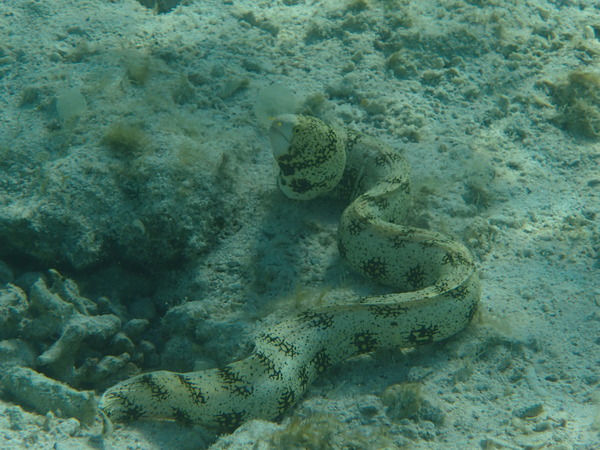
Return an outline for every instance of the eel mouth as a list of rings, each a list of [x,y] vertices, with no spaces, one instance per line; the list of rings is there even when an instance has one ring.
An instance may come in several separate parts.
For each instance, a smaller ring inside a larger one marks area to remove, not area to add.
[[[270,139],[273,154],[276,159],[288,153],[293,134],[293,129],[297,121],[292,115],[281,115],[273,118],[269,133],[269,141]]]

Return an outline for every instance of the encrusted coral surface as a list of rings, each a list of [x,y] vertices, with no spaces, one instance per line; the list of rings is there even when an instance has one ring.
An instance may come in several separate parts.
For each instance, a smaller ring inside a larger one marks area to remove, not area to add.
[[[0,288],[0,311],[2,319],[0,353],[3,357],[0,366],[7,368],[16,365],[30,368],[76,388],[90,389],[108,385],[137,371],[134,361],[140,362],[141,349],[144,345],[140,337],[149,322],[138,319],[126,323],[116,315],[108,311],[102,311],[105,299],[101,299],[99,304],[81,295],[76,284],[70,279],[64,277],[54,269],[45,273],[28,273]],[[133,331],[130,338],[127,331]]]

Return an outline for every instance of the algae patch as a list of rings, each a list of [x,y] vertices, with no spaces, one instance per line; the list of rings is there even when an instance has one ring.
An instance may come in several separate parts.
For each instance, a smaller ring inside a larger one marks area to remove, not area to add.
[[[112,150],[114,154],[126,157],[139,156],[148,144],[148,138],[142,128],[137,124],[121,122],[116,122],[108,127],[102,139],[102,141],[108,148]]]
[[[299,449],[321,449],[342,448],[346,449],[371,448],[391,448],[395,446],[392,437],[386,433],[386,429],[382,428],[380,433],[368,435],[361,433],[360,428],[348,426],[331,414],[321,413],[313,414],[306,418],[294,417],[286,428],[274,434],[270,440],[274,448]]]
[[[573,71],[563,80],[555,84],[550,84],[551,94],[559,112],[553,119],[556,124],[574,135],[594,139],[600,139],[600,74],[592,72]]]
[[[382,395],[382,402],[387,408],[387,414],[390,419],[395,422],[399,422],[405,419],[417,422],[424,421],[428,421],[438,426],[443,425],[445,418],[445,413],[436,405],[434,400],[426,395],[419,384],[415,383],[403,383],[389,386]]]

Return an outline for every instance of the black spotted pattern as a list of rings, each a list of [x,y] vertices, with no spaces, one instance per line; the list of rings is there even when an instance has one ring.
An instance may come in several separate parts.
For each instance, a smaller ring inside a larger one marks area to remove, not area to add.
[[[296,394],[293,389],[286,388],[279,398],[277,402],[277,408],[279,415],[283,414],[285,412],[295,403],[297,399]]]
[[[435,281],[434,288],[436,293],[441,294],[449,290],[450,288],[450,283],[446,280],[441,280]]]
[[[186,389],[191,399],[194,404],[199,405],[205,404],[207,400],[200,387],[197,383],[192,382],[186,375],[182,374],[177,374],[176,377],[180,382]]]
[[[384,318],[395,318],[400,316],[406,314],[407,308],[400,305],[388,305],[385,304],[381,305],[369,305],[368,307],[370,312],[374,315]]]
[[[447,252],[442,259],[442,264],[450,264],[454,266],[461,265],[470,265],[470,261],[463,255],[461,253],[455,252]]]
[[[416,329],[411,331],[409,334],[408,340],[415,345],[420,345],[430,343],[434,341],[436,335],[439,334],[439,325],[432,325],[430,326],[422,326]]]
[[[294,345],[289,343],[284,339],[278,336],[272,335],[268,333],[260,333],[259,337],[262,341],[271,345],[275,347],[280,351],[286,355],[293,358],[298,355],[298,351]]]
[[[466,313],[465,317],[467,321],[471,321],[477,311],[478,307],[478,303],[473,303],[470,307],[468,311]]]
[[[239,374],[234,372],[230,366],[226,366],[217,370],[222,383],[223,387],[229,391],[237,395],[244,397],[248,397],[252,394],[253,390],[253,386],[245,381]]]
[[[315,188],[316,185],[305,178],[295,178],[289,182],[289,186],[294,192],[299,193],[305,193],[310,191]]]
[[[405,177],[401,176],[391,176],[386,178],[381,182],[387,182],[387,183],[395,185],[402,188],[401,190],[405,190],[406,192],[410,192],[410,183],[408,182],[407,181]]]
[[[224,412],[216,415],[214,419],[220,429],[221,428],[227,430],[233,430],[237,428],[244,423],[244,412],[239,412],[234,411],[232,412]]]
[[[312,359],[311,362],[315,369],[318,375],[328,370],[331,366],[331,359],[325,349],[320,349],[322,350],[318,351]]]
[[[296,164],[295,159],[290,155],[287,154],[282,156],[277,159],[278,165],[282,174],[287,177],[294,175],[295,171],[300,168],[298,164]]]
[[[303,366],[299,369],[298,374],[298,379],[301,390],[304,391],[308,385],[310,381],[310,378],[309,373],[306,367],[304,366]]]
[[[392,248],[399,250],[399,249],[403,249],[407,244],[407,240],[405,236],[401,235],[395,235],[397,236],[393,236],[390,240]]]
[[[115,393],[109,393],[107,396],[108,399],[113,400],[117,400],[121,404],[120,408],[121,410],[120,415],[121,415],[120,419],[124,421],[134,421],[146,416],[146,411],[141,405],[137,404],[129,399],[126,395],[117,392]],[[107,412],[110,414],[110,411]]]
[[[149,373],[142,376],[139,379],[140,384],[146,387],[149,392],[154,399],[163,401],[168,399],[170,395],[169,391],[162,385],[156,381],[156,377],[152,374]]]
[[[396,153],[386,152],[383,151],[377,155],[374,160],[375,164],[379,167],[383,167],[385,166],[392,165],[399,162],[403,159],[400,155]]]
[[[378,347],[379,343],[374,334],[370,332],[367,331],[363,332],[355,333],[352,338],[352,343],[357,349],[358,353],[367,353],[376,350]]]
[[[350,153],[357,143],[358,144],[362,139],[362,135],[352,130],[348,130],[347,132],[346,149],[346,153]]]
[[[361,264],[361,268],[364,274],[368,277],[374,280],[380,280],[385,278],[389,274],[387,263],[383,261],[380,257],[375,257],[370,259],[366,260]]]
[[[402,191],[407,194],[410,194],[411,190],[410,182],[409,182],[405,180],[397,183],[396,182],[398,190]]]
[[[333,315],[329,313],[310,311],[305,312],[300,314],[299,318],[307,323],[310,327],[314,328],[318,328],[325,329],[330,328],[333,324],[334,319]]]
[[[282,374],[280,370],[278,370],[276,364],[266,355],[259,351],[255,351],[255,355],[257,359],[265,369],[265,371],[268,375],[270,379],[275,380],[282,380]]]
[[[378,208],[384,210],[388,208],[389,208],[390,204],[389,200],[386,198],[382,196],[378,196],[370,199],[370,202]]]
[[[470,293],[468,286],[464,285],[461,285],[450,291],[450,294],[453,298],[458,299],[463,299],[467,297]]]
[[[180,408],[174,408],[172,414],[176,421],[188,426],[193,424],[193,420],[189,414],[184,410]]]
[[[423,287],[424,284],[425,270],[419,263],[408,270],[405,275],[407,284],[408,284],[414,289],[418,289]]]
[[[299,398],[312,380],[346,354],[368,352],[383,346],[396,345],[405,346],[426,344],[449,336],[473,317],[477,308],[479,282],[468,250],[443,235],[408,227],[377,227],[382,221],[393,222],[404,216],[400,202],[404,198],[394,198],[400,191],[411,192],[403,157],[386,146],[352,131],[338,132],[317,119],[298,116],[287,154],[276,157],[280,168],[279,183],[284,193],[295,198],[313,198],[328,191],[339,197],[357,198],[344,212],[340,234],[346,245],[339,244],[340,255],[373,279],[381,279],[401,270],[405,288],[420,289],[431,282],[438,297],[428,296],[422,308],[415,294],[404,297],[391,294],[358,300],[349,310],[343,306],[306,312],[259,335],[253,359],[209,372],[191,375],[158,373],[145,375],[110,389],[103,396],[101,406],[111,420],[133,420],[145,417],[172,418],[184,423],[197,422],[224,430],[233,430],[251,418],[273,418],[289,409]],[[376,233],[381,228],[386,247],[398,250],[379,259],[373,251],[381,244]],[[446,252],[440,261],[435,252],[428,251],[420,258],[410,259],[415,252],[430,247]],[[274,388],[263,396],[263,389],[269,381]],[[435,281],[430,281],[436,273],[450,273]],[[364,192],[375,183],[376,190]],[[440,311],[434,310],[438,304],[445,306]],[[449,266],[439,271],[439,263]],[[397,211],[401,217],[389,217]],[[342,168],[345,157],[349,163]],[[340,153],[345,146],[346,156]],[[396,261],[402,269],[395,268]]]
[[[348,231],[350,235],[355,236],[359,235],[361,233],[366,230],[366,224],[355,218],[353,218],[348,225],[347,230]]]
[[[431,248],[436,247],[439,245],[435,240],[429,239],[425,239],[421,241],[420,240],[420,245],[424,248]]]

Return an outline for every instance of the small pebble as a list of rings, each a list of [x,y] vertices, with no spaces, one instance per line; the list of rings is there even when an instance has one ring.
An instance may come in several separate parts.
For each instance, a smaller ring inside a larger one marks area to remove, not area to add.
[[[539,415],[544,411],[543,404],[538,403],[533,405],[532,405],[515,410],[514,413],[515,416],[521,418],[530,418],[535,417]]]
[[[57,429],[60,433],[70,436],[75,436],[78,432],[80,428],[80,422],[74,418],[70,418],[58,424]]]

